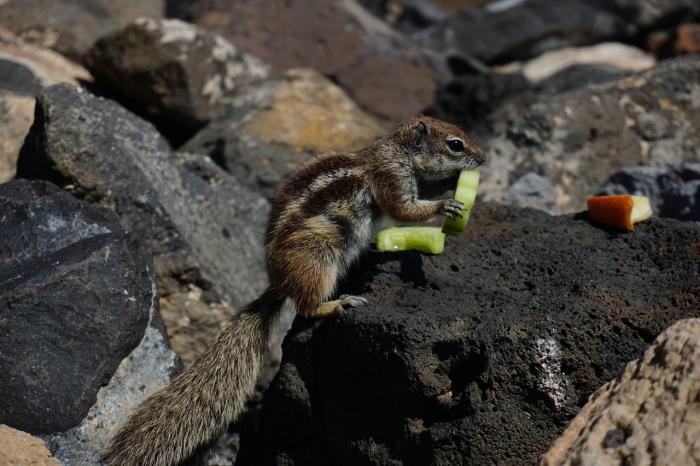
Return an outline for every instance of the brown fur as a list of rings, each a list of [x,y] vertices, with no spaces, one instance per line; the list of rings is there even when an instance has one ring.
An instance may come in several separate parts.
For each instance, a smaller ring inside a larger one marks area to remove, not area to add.
[[[479,149],[461,130],[450,124],[428,117],[416,117],[402,124],[392,133],[360,152],[320,155],[301,166],[279,190],[272,207],[265,237],[267,269],[271,285],[261,297],[246,307],[219,332],[213,343],[191,368],[186,370],[168,386],[142,403],[113,439],[105,457],[110,466],[165,466],[177,464],[191,455],[195,448],[214,439],[226,425],[236,419],[253,390],[268,339],[270,325],[286,299],[293,301],[298,313],[311,317],[327,316],[344,308],[367,304],[362,297],[344,296],[334,301],[324,301],[334,293],[336,284],[371,240],[373,222],[381,210],[400,221],[413,222],[425,220],[437,214],[458,215],[459,203],[453,200],[433,201],[419,198],[419,192],[439,191],[443,186],[454,186],[460,169],[479,166],[484,160]],[[464,150],[450,149],[448,142],[457,138]]]

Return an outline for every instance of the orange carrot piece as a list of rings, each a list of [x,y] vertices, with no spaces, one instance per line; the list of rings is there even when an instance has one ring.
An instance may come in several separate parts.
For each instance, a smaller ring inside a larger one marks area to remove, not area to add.
[[[591,197],[587,199],[588,211],[591,217],[596,221],[600,223],[628,230],[633,230],[632,216],[633,202],[633,197],[629,195],[612,195],[608,196],[601,196]]]

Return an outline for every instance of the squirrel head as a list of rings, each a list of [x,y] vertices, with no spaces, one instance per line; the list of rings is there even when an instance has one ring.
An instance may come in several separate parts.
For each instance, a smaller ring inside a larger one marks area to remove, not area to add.
[[[477,168],[485,161],[485,156],[478,146],[461,130],[456,126],[437,119],[425,116],[418,116],[410,119],[402,123],[395,133],[396,139],[410,156],[413,164],[419,172],[426,174],[452,174],[462,169]]]

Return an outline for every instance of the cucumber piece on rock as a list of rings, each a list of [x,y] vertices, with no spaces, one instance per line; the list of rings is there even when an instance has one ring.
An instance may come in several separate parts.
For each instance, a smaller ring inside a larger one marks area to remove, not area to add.
[[[439,227],[417,227],[394,227],[383,230],[378,234],[377,241],[377,247],[379,251],[386,252],[413,250],[434,254],[441,254],[444,250],[445,235]]]

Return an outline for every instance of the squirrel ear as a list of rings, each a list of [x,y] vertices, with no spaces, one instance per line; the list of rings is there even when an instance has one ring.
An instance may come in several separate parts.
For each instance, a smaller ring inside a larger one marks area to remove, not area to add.
[[[411,139],[414,144],[420,144],[423,139],[428,133],[428,129],[426,124],[422,121],[418,121],[418,122],[412,125],[409,130]]]
[[[427,135],[428,131],[427,125],[422,121],[419,121],[416,128],[417,128],[418,134],[421,136]]]

